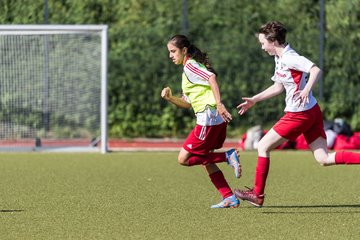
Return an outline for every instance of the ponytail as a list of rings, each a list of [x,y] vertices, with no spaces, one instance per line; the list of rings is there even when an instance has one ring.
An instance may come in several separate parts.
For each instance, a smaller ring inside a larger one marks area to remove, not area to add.
[[[188,49],[188,52],[189,56],[205,66],[208,70],[212,72],[216,75],[218,74],[216,72],[210,63],[208,56],[209,55],[205,52],[203,52],[198,48],[195,45],[191,44],[190,45]]]

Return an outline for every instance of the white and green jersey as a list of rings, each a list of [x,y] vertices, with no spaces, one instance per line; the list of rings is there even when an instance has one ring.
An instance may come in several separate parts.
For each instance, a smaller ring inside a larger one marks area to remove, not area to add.
[[[182,83],[183,99],[190,103],[197,117],[197,124],[205,126],[217,125],[222,123],[223,121],[220,115],[216,113],[216,103],[215,98],[208,81],[211,75],[215,74],[211,72],[204,66],[193,59],[188,59],[185,63],[182,76]]]

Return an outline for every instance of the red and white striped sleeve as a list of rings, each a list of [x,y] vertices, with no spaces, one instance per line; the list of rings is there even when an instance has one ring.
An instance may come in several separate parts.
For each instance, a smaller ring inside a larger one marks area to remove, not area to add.
[[[213,73],[208,70],[207,70],[205,66],[201,65],[194,60],[191,61],[187,61],[187,62],[184,67],[184,72],[186,75],[189,81],[196,84],[209,85],[208,81],[211,75],[215,74]]]

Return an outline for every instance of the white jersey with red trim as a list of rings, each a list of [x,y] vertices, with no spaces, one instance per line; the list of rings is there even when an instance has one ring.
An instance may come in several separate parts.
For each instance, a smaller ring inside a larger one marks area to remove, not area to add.
[[[275,71],[273,76],[271,79],[276,82],[280,83],[284,86],[286,93],[285,103],[286,102],[285,112],[298,112],[308,110],[312,108],[317,102],[310,91],[308,98],[309,98],[309,103],[299,106],[298,102],[295,101],[297,96],[293,96],[295,92],[304,88],[307,82],[310,69],[314,66],[313,62],[303,56],[301,56],[294,50],[287,44],[281,57],[275,56]]]

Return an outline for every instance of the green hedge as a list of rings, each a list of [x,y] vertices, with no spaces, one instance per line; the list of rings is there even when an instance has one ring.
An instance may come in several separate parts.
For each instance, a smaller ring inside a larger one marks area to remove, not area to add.
[[[182,1],[132,0],[115,1],[111,0],[89,0],[77,1],[64,0],[60,1],[49,1],[49,24],[109,24],[109,116],[111,137],[182,137],[191,129],[194,123],[193,111],[177,109],[160,98],[161,89],[165,86],[170,86],[175,94],[180,94],[181,67],[175,65],[169,60],[166,45],[167,39],[177,33],[181,33]],[[262,52],[254,34],[260,25],[270,20],[281,20],[289,29],[288,40],[297,51],[317,63],[319,59],[319,0],[300,1],[292,0],[224,0],[188,1],[189,38],[199,47],[209,53],[213,64],[219,75],[218,79],[224,102],[234,117],[228,130],[230,136],[239,136],[244,129],[255,124],[269,126],[283,114],[284,102],[284,95],[259,104],[241,117],[237,115],[236,107],[241,101],[241,97],[253,95],[273,83],[270,79],[273,72],[273,59]],[[358,46],[360,38],[360,16],[357,12],[360,0],[326,1],[325,12],[326,20],[324,82],[324,98],[320,103],[327,119],[341,117],[348,121],[354,130],[360,130],[360,99],[359,95],[360,53]],[[6,0],[0,7],[0,21],[5,24],[42,24],[44,20],[44,1],[36,0],[27,5],[20,0]],[[314,90],[315,96],[319,96],[318,84]]]

